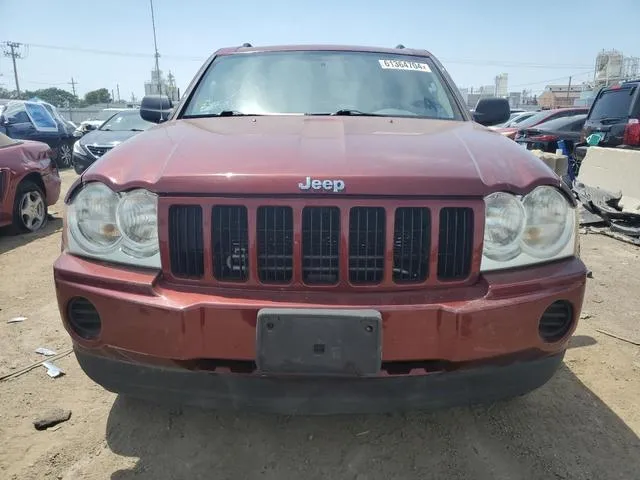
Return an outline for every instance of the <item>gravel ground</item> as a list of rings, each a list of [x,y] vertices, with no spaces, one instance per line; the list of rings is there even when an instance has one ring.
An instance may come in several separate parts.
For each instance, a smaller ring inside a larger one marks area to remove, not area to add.
[[[639,249],[605,237],[590,235],[582,237],[582,254],[592,272],[582,319],[560,371],[547,385],[525,397],[488,406],[401,415],[318,417],[292,417],[221,413],[190,408],[176,409],[120,398],[101,389],[85,377],[72,355],[56,362],[67,374],[57,379],[48,378],[43,367],[0,384],[0,478],[7,479],[254,479],[399,479],[420,478],[492,480],[505,479],[640,479],[640,348],[598,332],[600,328],[638,341],[639,334],[640,288]],[[40,359],[33,351],[41,345],[60,352],[70,347],[70,341],[59,321],[51,269],[60,247],[61,205],[50,209],[56,218],[38,235],[12,237],[0,231],[0,377]],[[36,431],[31,422],[52,407],[72,410],[71,419],[52,430]],[[23,323],[7,324],[7,320],[20,314],[28,317]],[[65,189],[69,186],[76,174],[63,172]]]

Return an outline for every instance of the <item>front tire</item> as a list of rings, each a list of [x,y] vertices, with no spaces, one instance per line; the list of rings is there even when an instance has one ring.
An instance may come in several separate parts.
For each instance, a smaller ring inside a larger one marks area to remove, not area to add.
[[[14,201],[13,220],[13,226],[16,231],[29,233],[34,232],[42,228],[46,225],[48,216],[47,213],[47,207],[44,193],[40,186],[33,182],[29,181],[24,181],[18,187]]]
[[[72,161],[73,151],[72,142],[67,142],[65,141],[59,145],[56,151],[56,162],[59,169],[68,168],[72,166]]]

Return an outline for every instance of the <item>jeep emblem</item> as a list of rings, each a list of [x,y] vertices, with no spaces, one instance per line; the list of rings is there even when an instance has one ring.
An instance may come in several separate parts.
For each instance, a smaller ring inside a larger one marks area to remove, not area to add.
[[[318,190],[331,191],[335,193],[342,192],[345,188],[345,182],[340,179],[326,179],[322,180],[318,179],[313,179],[307,175],[305,182],[298,183],[299,189],[304,191],[309,190]]]

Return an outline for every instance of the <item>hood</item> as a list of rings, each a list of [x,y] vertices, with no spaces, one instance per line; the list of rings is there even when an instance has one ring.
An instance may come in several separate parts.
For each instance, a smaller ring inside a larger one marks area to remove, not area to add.
[[[99,180],[119,190],[141,187],[162,194],[241,195],[304,194],[311,195],[482,196],[497,190],[525,193],[539,184],[561,185],[558,177],[540,160],[514,142],[473,122],[375,117],[258,116],[191,119],[172,121],[153,127],[100,158],[83,177],[83,181]],[[309,183],[313,188],[303,190]]]
[[[142,132],[134,131],[114,131],[94,130],[83,136],[79,141],[84,145],[94,145],[109,146],[113,147]]]

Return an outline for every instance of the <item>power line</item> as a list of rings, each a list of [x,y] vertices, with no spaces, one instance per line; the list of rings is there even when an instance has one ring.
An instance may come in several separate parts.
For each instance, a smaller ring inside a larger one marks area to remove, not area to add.
[[[532,82],[521,84],[514,85],[510,85],[510,88],[514,88],[532,86],[543,84],[547,84],[551,82],[557,81],[564,80],[570,77],[576,77],[585,75],[589,74],[593,74],[593,70],[589,71],[576,73],[569,75],[567,75],[560,77],[544,80],[536,82]]]
[[[127,57],[142,58],[152,58],[156,55],[147,53],[133,52],[113,51],[79,47],[71,47],[65,46],[51,45],[28,43],[29,47],[66,51],[74,51],[95,54]],[[163,55],[164,58],[168,58],[176,60],[183,60],[203,62],[205,57],[186,56],[174,55]]]

